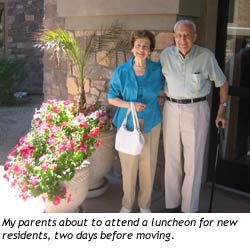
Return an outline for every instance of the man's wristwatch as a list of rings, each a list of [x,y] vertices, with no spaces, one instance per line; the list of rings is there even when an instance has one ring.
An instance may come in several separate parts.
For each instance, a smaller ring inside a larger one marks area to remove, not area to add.
[[[224,102],[219,104],[222,105],[225,109],[228,105],[227,102]]]

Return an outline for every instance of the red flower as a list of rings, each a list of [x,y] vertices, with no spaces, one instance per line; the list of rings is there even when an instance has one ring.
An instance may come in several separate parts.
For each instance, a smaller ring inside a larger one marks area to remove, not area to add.
[[[90,131],[90,136],[94,138],[98,136],[100,129],[97,127],[93,129]]]
[[[99,140],[96,141],[96,147],[99,147],[100,146],[102,142],[100,138]]]
[[[60,195],[56,195],[54,199],[53,204],[56,206],[60,204],[61,200],[61,196]]]

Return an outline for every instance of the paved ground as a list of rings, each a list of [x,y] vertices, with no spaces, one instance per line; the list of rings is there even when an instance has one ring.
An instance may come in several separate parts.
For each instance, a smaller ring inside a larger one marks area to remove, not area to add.
[[[27,103],[20,107],[0,107],[0,165],[4,165],[7,155],[21,137],[29,131],[31,119],[35,109],[39,107],[43,99],[41,96],[26,97]],[[108,175],[109,182],[110,182],[108,190],[102,195],[96,198],[86,199],[83,204],[83,211],[90,213],[112,213],[119,212],[122,194],[121,182],[121,178],[117,171],[111,171]],[[215,190],[214,197],[213,212],[224,213],[250,213],[250,196],[245,196],[230,192],[217,188]],[[0,212],[6,212],[10,213],[18,211],[19,212],[40,212],[39,206],[36,206],[34,202],[25,203],[15,196],[15,192],[9,188],[6,182],[2,178],[3,168],[0,166],[0,181],[1,197]],[[203,184],[201,192],[200,212],[207,212],[208,210],[210,197],[210,188],[207,184]],[[162,192],[154,192],[152,199],[152,211],[158,213],[164,206],[164,196]],[[134,212],[139,210],[135,207]]]
[[[19,139],[29,131],[30,127],[31,120],[35,110],[35,108],[38,108],[43,100],[43,96],[36,95],[31,97],[31,96],[24,98],[25,104],[18,107],[0,107],[0,165],[4,164],[6,160],[6,156],[10,151],[10,149],[16,145]]]

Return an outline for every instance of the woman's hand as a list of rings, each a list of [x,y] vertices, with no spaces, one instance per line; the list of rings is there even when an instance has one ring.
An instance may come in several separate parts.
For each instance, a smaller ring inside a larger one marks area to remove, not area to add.
[[[112,99],[108,99],[108,102],[113,105],[119,107],[124,108],[128,108],[130,107],[130,103],[129,101],[125,101],[119,98],[110,98]],[[146,104],[139,102],[134,102],[135,108],[137,112],[139,112],[145,109],[146,108]]]
[[[146,104],[138,102],[136,102],[134,103],[136,111],[139,112],[145,109],[146,108]]]

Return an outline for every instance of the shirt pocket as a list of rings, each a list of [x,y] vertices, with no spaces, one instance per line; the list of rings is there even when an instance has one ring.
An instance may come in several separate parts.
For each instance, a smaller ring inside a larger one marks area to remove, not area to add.
[[[192,90],[193,92],[200,91],[201,87],[201,78],[202,80],[201,75],[201,73],[192,73],[191,82]]]

